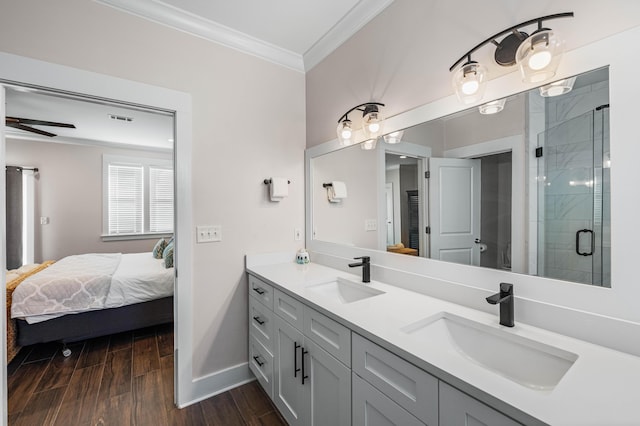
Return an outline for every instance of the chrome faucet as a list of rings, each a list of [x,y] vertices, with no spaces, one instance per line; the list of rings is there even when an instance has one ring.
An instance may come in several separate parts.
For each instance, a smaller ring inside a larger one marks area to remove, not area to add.
[[[500,283],[500,292],[486,298],[487,302],[491,304],[500,304],[500,324],[509,327],[514,327],[514,307],[513,284],[507,283]]]
[[[358,267],[362,266],[362,283],[370,283],[370,256],[363,256],[361,257],[357,257],[353,260],[361,260],[361,262],[348,264],[349,267]]]

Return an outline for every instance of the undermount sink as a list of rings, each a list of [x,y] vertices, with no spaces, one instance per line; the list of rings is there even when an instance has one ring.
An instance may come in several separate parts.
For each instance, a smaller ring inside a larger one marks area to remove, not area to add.
[[[447,351],[449,355],[457,355],[484,368],[529,388],[540,391],[552,391],[579,356],[578,355],[543,343],[520,336],[446,312],[442,312],[404,327],[402,331],[428,342],[437,351]]]
[[[336,280],[308,287],[308,290],[315,293],[338,301],[345,304],[354,302],[379,295],[384,294],[385,292],[368,286],[362,283],[355,283],[344,278],[338,277]]]

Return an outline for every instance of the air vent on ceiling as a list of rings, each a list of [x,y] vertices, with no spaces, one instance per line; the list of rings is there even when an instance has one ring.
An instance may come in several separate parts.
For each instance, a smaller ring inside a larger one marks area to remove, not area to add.
[[[132,122],[134,118],[125,116],[119,115],[110,114],[108,115],[110,119],[119,121],[128,122]]]

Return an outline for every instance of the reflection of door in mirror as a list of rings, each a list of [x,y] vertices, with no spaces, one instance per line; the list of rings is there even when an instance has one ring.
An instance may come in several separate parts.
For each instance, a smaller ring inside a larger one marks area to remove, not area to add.
[[[480,249],[476,241],[480,242],[480,197],[481,193],[480,182],[480,160],[474,159],[439,158],[429,158],[429,165],[430,172],[429,187],[430,258],[469,265],[480,266]]]
[[[393,229],[392,240],[387,233],[387,251],[391,252],[416,256],[420,254],[419,215],[420,213],[418,183],[419,176],[418,159],[406,155],[402,155],[386,152],[385,157],[385,171],[386,187],[396,188],[392,195],[392,201],[387,203],[387,209],[391,208],[391,212],[387,214],[387,219],[391,218],[392,223],[389,227]]]
[[[386,210],[387,214],[386,217],[387,239],[387,245],[394,245],[394,213],[393,190],[393,183],[390,182],[385,184],[386,205],[387,209]]]
[[[480,157],[481,167],[481,240],[478,244],[480,252],[480,266],[507,270],[511,270],[511,245],[512,237],[511,233],[512,185],[512,152],[507,152]]]

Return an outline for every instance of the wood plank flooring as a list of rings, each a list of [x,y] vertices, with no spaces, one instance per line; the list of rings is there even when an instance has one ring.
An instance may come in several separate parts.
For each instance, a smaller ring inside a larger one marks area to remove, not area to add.
[[[169,324],[90,340],[69,345],[72,355],[66,358],[61,354],[61,345],[57,343],[36,345],[22,349],[8,367],[8,417],[10,426],[59,425],[71,426],[108,425],[156,426],[167,425],[239,426],[250,425],[280,426],[287,425],[256,381],[236,388],[183,409],[177,409],[173,403],[173,325]]]

